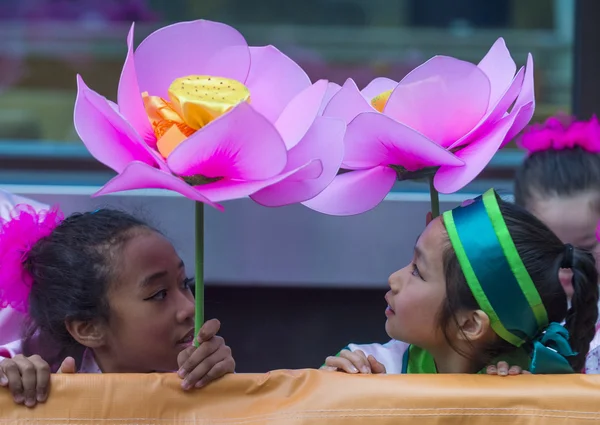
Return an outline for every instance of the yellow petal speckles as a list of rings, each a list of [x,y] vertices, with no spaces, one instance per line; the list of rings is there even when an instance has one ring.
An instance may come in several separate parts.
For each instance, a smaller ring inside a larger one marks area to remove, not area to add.
[[[183,119],[188,127],[197,130],[225,113],[240,103],[250,101],[250,90],[243,84],[235,80],[211,76],[198,76],[194,75],[176,79],[169,88],[169,96],[173,107]]]
[[[393,89],[384,92],[376,96],[371,100],[371,105],[378,111],[382,113],[388,100],[393,91]]]
[[[186,139],[200,129],[242,102],[250,102],[250,93],[248,88],[243,84],[235,80],[211,76],[198,76],[194,75],[176,79],[169,88],[169,101],[157,96],[151,96],[146,92],[142,93],[145,109],[157,139],[157,148],[161,155],[165,158]]]

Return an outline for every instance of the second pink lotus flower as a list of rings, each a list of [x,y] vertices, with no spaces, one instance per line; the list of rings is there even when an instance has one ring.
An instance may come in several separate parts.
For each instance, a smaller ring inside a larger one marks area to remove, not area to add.
[[[324,191],[303,204],[314,210],[331,215],[349,215],[362,213],[375,207],[385,198],[397,179],[401,180],[410,173],[432,167],[435,171],[434,186],[440,193],[452,193],[462,188],[477,176],[500,148],[514,138],[531,120],[535,106],[532,56],[528,55],[527,66],[518,70],[503,40],[499,39],[478,65],[445,56],[434,57],[410,73],[399,83],[386,78],[375,79],[361,92],[350,78],[324,108],[324,116],[343,118],[348,125],[345,137],[345,153],[341,172]]]

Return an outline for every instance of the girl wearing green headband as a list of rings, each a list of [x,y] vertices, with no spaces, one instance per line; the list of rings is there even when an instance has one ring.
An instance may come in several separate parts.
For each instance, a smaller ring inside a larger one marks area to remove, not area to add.
[[[520,207],[501,200],[494,191],[490,190],[469,204],[457,208],[432,221],[417,241],[412,262],[389,277],[390,289],[385,297],[388,304],[386,330],[393,339],[388,344],[350,345],[337,356],[327,358],[324,368],[354,373],[476,373],[501,360],[535,373],[570,373],[581,370],[592,338],[598,313],[598,278],[594,258],[587,252],[562,243],[544,224]],[[574,274],[573,285],[576,295],[570,308],[558,277],[560,267],[573,269]]]

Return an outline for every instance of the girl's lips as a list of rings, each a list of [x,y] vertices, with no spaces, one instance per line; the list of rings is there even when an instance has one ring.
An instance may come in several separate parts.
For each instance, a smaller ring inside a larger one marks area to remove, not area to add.
[[[182,338],[175,343],[178,345],[186,345],[192,343],[194,339],[194,329],[192,329]]]
[[[390,296],[391,292],[387,292],[384,298],[387,304],[387,306],[385,312],[386,316],[390,316],[395,314],[394,310],[391,308],[388,296]]]

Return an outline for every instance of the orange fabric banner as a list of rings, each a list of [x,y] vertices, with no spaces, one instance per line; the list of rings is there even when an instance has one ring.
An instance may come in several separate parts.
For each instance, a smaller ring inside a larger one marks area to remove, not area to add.
[[[8,390],[2,389],[0,393],[0,424],[86,425],[91,424],[116,425],[210,425],[244,424],[343,425],[465,424],[469,425],[532,424],[590,425],[600,420],[600,375],[529,376],[503,377],[472,375],[351,375],[313,370],[277,371],[265,374],[244,374],[230,375],[202,389],[186,393],[181,390],[179,378],[172,374],[124,375],[95,374],[57,375],[53,377],[49,401],[32,409],[14,404]]]

